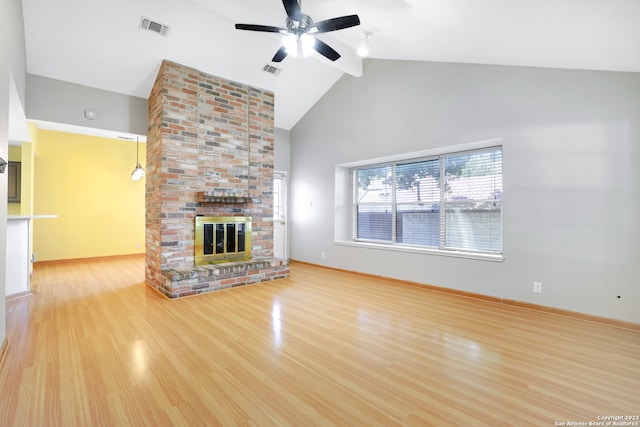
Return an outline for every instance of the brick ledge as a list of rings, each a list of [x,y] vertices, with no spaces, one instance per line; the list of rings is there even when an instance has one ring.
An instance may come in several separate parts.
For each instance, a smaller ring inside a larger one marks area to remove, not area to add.
[[[162,274],[164,278],[163,282],[157,290],[172,299],[220,290],[239,286],[289,277],[289,261],[278,258],[255,258],[250,260],[229,262],[200,266],[195,266],[191,268],[171,269],[163,270]]]

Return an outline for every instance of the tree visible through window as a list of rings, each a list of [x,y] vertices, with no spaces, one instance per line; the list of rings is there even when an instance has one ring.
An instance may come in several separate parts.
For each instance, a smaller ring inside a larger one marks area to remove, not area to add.
[[[495,253],[502,253],[502,147],[493,147],[485,149],[447,154],[428,158],[354,168],[355,205],[355,239],[361,241],[381,242],[396,245],[426,247],[444,250]]]

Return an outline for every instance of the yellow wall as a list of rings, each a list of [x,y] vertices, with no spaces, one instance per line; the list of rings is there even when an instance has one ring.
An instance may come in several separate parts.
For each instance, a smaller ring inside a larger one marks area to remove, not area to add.
[[[34,174],[34,214],[56,214],[58,219],[34,219],[34,251],[37,261],[69,259],[130,254],[144,252],[145,228],[145,178],[137,182],[131,181],[130,175],[135,166],[136,154],[135,142],[50,131],[37,130],[37,151]],[[145,167],[145,144],[139,144],[141,164]]]
[[[9,155],[8,156],[10,161],[21,161],[21,148],[20,146],[10,145],[8,151]]]

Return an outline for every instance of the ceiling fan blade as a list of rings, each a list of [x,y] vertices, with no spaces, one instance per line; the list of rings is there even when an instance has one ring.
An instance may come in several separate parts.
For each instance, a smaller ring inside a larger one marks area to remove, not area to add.
[[[313,48],[319,53],[327,58],[332,61],[335,61],[341,57],[341,55],[327,44],[318,39],[315,39],[315,43]]]
[[[288,17],[292,20],[300,21],[301,15],[300,6],[298,0],[283,0],[283,4],[286,11]]]
[[[272,62],[281,62],[287,55],[286,49],[283,45],[276,53],[272,59]]]
[[[318,22],[313,24],[310,28],[310,33],[324,33],[343,29],[359,25],[360,21],[358,15],[347,15],[349,16],[344,16],[330,19]]]
[[[287,31],[286,29],[278,27],[261,25],[247,24],[235,24],[235,28],[241,30],[245,30],[262,32],[279,33],[286,33]]]

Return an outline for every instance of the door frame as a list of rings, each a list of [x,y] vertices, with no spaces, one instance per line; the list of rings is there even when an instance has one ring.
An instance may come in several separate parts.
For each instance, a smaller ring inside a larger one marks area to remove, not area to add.
[[[282,211],[279,219],[273,221],[280,221],[283,227],[283,259],[289,259],[288,218],[289,217],[288,212],[288,173],[285,171],[276,171],[274,173],[274,179],[280,179],[281,181],[280,195],[281,199],[280,203]],[[274,242],[274,250],[275,248],[275,240]],[[274,254],[275,256],[275,249]]]

